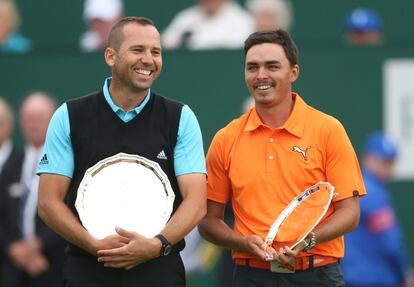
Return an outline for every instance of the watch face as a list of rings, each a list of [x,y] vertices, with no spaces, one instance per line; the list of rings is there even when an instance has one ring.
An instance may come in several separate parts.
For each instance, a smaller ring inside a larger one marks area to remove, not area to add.
[[[172,250],[172,246],[169,244],[165,246],[164,249],[164,253],[163,251],[164,256],[168,255],[170,254]]]
[[[307,252],[313,249],[313,248],[316,244],[315,240],[313,238],[313,241],[312,239],[304,249],[305,252]]]

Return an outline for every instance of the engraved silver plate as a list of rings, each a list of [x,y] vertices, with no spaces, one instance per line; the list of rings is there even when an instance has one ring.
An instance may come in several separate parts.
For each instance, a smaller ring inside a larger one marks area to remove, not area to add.
[[[175,195],[171,187],[168,177],[157,163],[141,156],[124,153],[120,153],[100,161],[86,171],[78,189],[75,205],[83,226],[96,238],[100,239],[115,233],[115,227],[119,227],[136,232],[148,238],[152,237],[161,231],[171,216]]]

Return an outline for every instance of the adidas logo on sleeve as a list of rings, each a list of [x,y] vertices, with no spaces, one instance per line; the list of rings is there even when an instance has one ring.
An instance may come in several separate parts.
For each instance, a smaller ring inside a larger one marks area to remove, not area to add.
[[[165,150],[161,150],[159,154],[157,156],[158,160],[159,159],[167,160],[167,157],[164,151]]]
[[[41,159],[39,163],[39,165],[44,165],[49,163],[46,152]]]

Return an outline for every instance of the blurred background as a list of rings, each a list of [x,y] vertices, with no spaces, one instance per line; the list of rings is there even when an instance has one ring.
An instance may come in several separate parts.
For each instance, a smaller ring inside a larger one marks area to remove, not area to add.
[[[356,151],[360,151],[366,135],[375,130],[385,130],[397,140],[401,150],[397,163],[395,177],[390,186],[392,201],[404,234],[409,258],[414,261],[414,232],[411,207],[414,200],[414,35],[412,31],[414,26],[414,2],[402,0],[340,0],[336,1],[322,0],[305,1],[292,0],[289,7],[291,15],[289,29],[299,49],[301,74],[293,89],[313,106],[339,119],[345,127]],[[25,96],[31,92],[41,90],[53,95],[59,104],[68,99],[78,97],[101,88],[105,77],[110,76],[110,70],[105,64],[102,49],[86,48],[80,44],[82,36],[89,28],[83,1],[61,1],[45,0],[31,1],[15,0],[20,13],[18,33],[28,41],[22,41],[23,48],[14,52],[0,51],[0,96],[10,103],[16,113]],[[203,134],[206,152],[215,132],[240,114],[243,103],[248,96],[244,81],[244,56],[241,48],[224,48],[188,50],[184,47],[163,51],[164,64],[163,71],[152,89],[162,95],[182,101],[189,105],[197,115]],[[167,1],[157,0],[124,0],[123,7],[118,8],[121,14],[147,17],[153,20],[162,33],[179,12],[195,4],[196,0]],[[190,276],[189,286],[214,286],[217,253],[208,247],[204,254],[202,266]],[[23,141],[20,130],[16,126],[12,137],[15,144],[22,147]],[[247,11],[246,1],[238,0],[238,4]],[[100,5],[103,10],[109,6],[102,1]],[[363,36],[369,31],[370,36]]]

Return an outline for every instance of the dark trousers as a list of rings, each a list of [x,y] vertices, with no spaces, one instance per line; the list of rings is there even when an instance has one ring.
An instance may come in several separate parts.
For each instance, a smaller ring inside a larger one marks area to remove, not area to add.
[[[233,272],[235,264],[231,256],[231,250],[225,249],[224,248],[221,255],[218,263],[217,282],[217,287],[232,287],[233,285]]]
[[[186,285],[185,272],[183,263],[179,254],[171,254],[171,255],[154,259],[137,266],[129,271],[121,269],[117,269],[104,267],[101,263],[97,262],[96,258],[84,256],[68,256],[64,270],[64,287],[182,287]]]
[[[311,287],[344,287],[345,285],[340,266],[338,263],[333,263],[325,266],[312,268],[304,271],[297,271],[291,274],[274,273],[269,270],[236,265],[234,275],[234,287],[266,287],[270,286],[275,287],[304,287],[302,286]]]
[[[40,275],[35,278],[31,277],[26,273],[20,269],[15,266],[10,260],[4,261],[4,263],[0,271],[0,287],[56,287],[61,286],[62,278],[61,265],[57,264],[51,264],[48,271]]]

